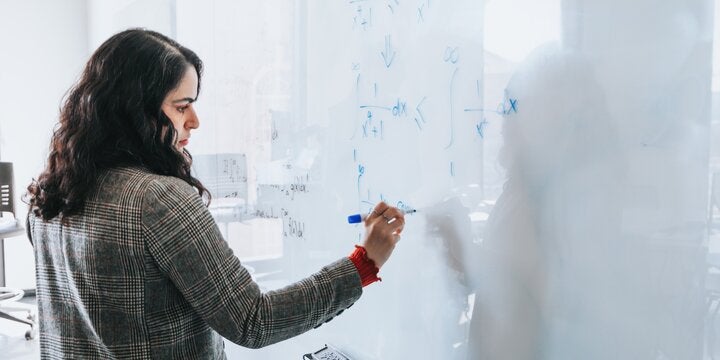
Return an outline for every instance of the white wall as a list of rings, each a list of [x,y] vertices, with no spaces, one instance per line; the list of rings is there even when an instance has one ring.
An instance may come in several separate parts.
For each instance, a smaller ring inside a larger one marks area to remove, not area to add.
[[[58,111],[63,95],[78,76],[87,55],[86,0],[66,0],[62,1],[46,0],[0,0],[0,42],[2,49],[0,60],[0,148],[0,160],[15,162],[16,195],[15,200],[18,216],[24,220],[27,207],[20,199],[32,178],[38,175],[44,164],[53,127],[57,120]],[[6,281],[8,286],[30,288],[35,286],[33,253],[31,247],[23,236],[5,240]]]
[[[174,0],[122,0],[112,1],[90,0],[66,0],[62,1],[46,0],[0,0],[0,43],[3,47],[0,64],[0,160],[15,162],[16,199],[17,214],[23,221],[28,207],[20,200],[28,183],[41,172],[45,162],[51,134],[57,122],[57,117],[63,96],[76,80],[89,56],[100,44],[114,33],[132,27],[146,27],[175,37]],[[23,236],[5,241],[6,282],[9,287],[31,288],[35,286],[34,271],[34,260],[31,247]]]
[[[142,27],[154,30],[175,38],[175,0],[87,0],[88,47],[92,50],[96,49],[101,43],[117,32],[133,27]]]

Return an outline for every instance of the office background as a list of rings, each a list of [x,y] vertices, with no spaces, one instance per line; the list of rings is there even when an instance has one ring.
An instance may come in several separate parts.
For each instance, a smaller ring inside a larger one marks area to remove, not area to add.
[[[206,71],[198,108],[202,123],[189,148],[196,156],[196,170],[219,194],[212,210],[230,244],[267,290],[288,283],[348,251],[360,235],[360,228],[343,224],[342,215],[364,211],[380,199],[421,211],[408,219],[408,228],[394,260],[383,271],[386,281],[367,290],[363,300],[350,311],[318,331],[268,349],[251,351],[229,346],[230,357],[295,356],[331,343],[358,359],[490,357],[538,353],[543,358],[622,358],[683,359],[708,357],[716,353],[715,328],[718,236],[720,166],[718,6],[711,0],[635,1],[566,0],[410,1],[379,0],[335,2],[277,0],[258,2],[164,0],[136,1],[1,1],[0,36],[4,55],[0,59],[0,160],[14,162],[18,191],[41,170],[63,94],[77,77],[90,53],[111,34],[136,25],[164,32],[197,52],[205,62]],[[32,250],[20,236],[5,241],[5,276],[8,287],[34,288]],[[526,165],[526,171],[513,174],[506,156]],[[15,192],[21,219],[25,215],[19,191]],[[356,328],[363,320],[373,328]]]

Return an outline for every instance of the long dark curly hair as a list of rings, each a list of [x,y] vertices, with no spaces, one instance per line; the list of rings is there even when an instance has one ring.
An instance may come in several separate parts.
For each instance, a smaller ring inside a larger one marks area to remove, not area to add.
[[[59,215],[64,222],[69,217],[80,212],[100,173],[105,169],[126,166],[139,166],[158,174],[178,177],[196,188],[208,204],[211,196],[200,181],[191,175],[191,155],[184,149],[181,153],[174,145],[176,133],[171,121],[160,108],[167,94],[178,86],[189,65],[197,71],[199,94],[202,62],[195,53],[160,33],[143,29],[130,29],[112,36],[97,49],[87,63],[79,80],[68,92],[60,109],[59,122],[52,136],[49,156],[44,171],[28,187],[28,202],[33,213],[47,221]]]

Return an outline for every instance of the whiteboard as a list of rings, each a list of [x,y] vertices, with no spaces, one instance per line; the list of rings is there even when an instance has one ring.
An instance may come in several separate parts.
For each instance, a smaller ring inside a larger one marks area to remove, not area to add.
[[[707,0],[634,1],[606,0],[461,0],[446,2],[426,0],[270,1],[252,5],[216,0],[198,8],[187,1],[177,1],[177,40],[198,52],[207,65],[198,112],[206,117],[189,150],[200,155],[244,154],[246,161],[242,195],[243,214],[255,215],[223,230],[232,246],[240,248],[264,239],[275,244],[261,256],[248,256],[245,263],[266,290],[300,279],[350,251],[361,240],[362,227],[345,223],[347,214],[368,212],[378,200],[419,212],[408,216],[406,228],[391,260],[381,269],[382,282],[365,288],[362,299],[336,319],[300,337],[258,351],[227,344],[229,358],[295,358],[329,344],[356,359],[701,359],[714,353],[718,343],[714,324],[719,276],[710,259],[720,250],[716,220],[709,211],[710,175],[718,164],[710,155],[714,2]]]

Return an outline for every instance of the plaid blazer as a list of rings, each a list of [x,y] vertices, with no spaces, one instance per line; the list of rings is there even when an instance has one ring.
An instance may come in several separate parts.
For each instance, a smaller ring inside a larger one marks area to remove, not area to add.
[[[80,214],[70,217],[68,225],[62,226],[57,217],[46,223],[31,214],[27,221],[34,245],[39,316],[41,358],[72,359],[90,358],[105,359],[225,359],[222,336],[242,346],[258,348],[298,335],[329,320],[354,303],[362,293],[360,276],[349,258],[342,258],[309,277],[279,290],[262,293],[221,235],[214,221],[195,189],[180,179],[156,175],[137,167],[109,170],[99,177],[96,188]]]

